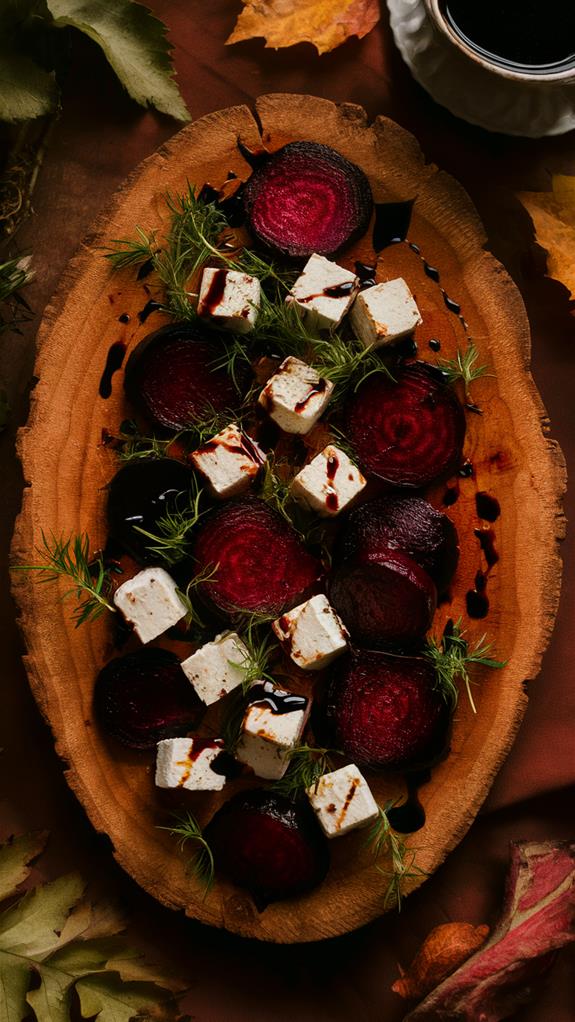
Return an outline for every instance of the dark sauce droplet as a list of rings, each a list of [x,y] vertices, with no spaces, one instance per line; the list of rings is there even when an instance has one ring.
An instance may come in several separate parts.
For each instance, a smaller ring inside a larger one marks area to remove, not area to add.
[[[480,546],[487,562],[488,568],[492,568],[499,560],[499,555],[495,548],[495,534],[492,528],[474,529],[474,534],[479,541]]]
[[[198,306],[198,315],[203,316],[212,315],[223,298],[226,284],[228,271],[223,268],[218,268],[214,272],[206,294],[202,298]]]
[[[474,469],[471,461],[468,460],[464,462],[459,470],[459,475],[464,478],[468,478],[472,477],[474,473]]]
[[[140,281],[146,278],[153,270],[154,266],[154,262],[152,258],[146,259],[146,261],[142,263],[138,270],[136,277],[137,280]]]
[[[108,352],[105,366],[99,384],[99,396],[105,399],[110,398],[112,391],[112,377],[121,367],[123,362],[126,350],[126,346],[124,342],[119,341],[112,344]]]
[[[424,259],[423,262],[424,271],[428,277],[437,283],[439,283],[440,279],[440,273],[436,268],[432,266]]]
[[[412,776],[407,779],[407,798],[404,803],[388,810],[387,817],[392,828],[399,833],[412,833],[422,828],[426,821],[426,814],[418,796],[418,789],[430,780],[429,770]]]
[[[376,282],[375,278],[376,272],[376,266],[374,265],[364,263],[360,261],[355,261],[355,271],[360,283],[360,290],[375,286]]]
[[[327,380],[323,378],[320,378],[317,383],[311,386],[307,395],[300,401],[295,404],[294,409],[297,413],[302,412],[307,406],[309,402],[315,395],[324,393],[327,386]]]
[[[448,507],[453,506],[457,501],[460,495],[460,488],[457,482],[456,485],[448,486],[445,491],[443,499],[443,506]]]
[[[484,491],[478,491],[475,496],[477,513],[479,517],[486,521],[493,523],[499,518],[501,511],[499,501],[494,497]]]
[[[161,311],[161,303],[151,298],[146,304],[142,310],[138,314],[138,318],[140,323],[144,323],[153,312]]]
[[[355,281],[348,281],[338,285],[326,286],[321,294],[326,297],[337,298],[346,297],[355,291]]]
[[[444,289],[441,289],[442,296],[445,304],[449,311],[459,316],[461,312],[461,308],[459,304],[451,298]]]
[[[441,348],[441,344],[440,340],[433,338],[428,341],[430,349],[436,352],[438,352]]]
[[[119,322],[123,324],[126,324],[130,322],[130,315],[127,313],[122,313],[118,318]]]
[[[417,342],[412,337],[408,337],[394,345],[394,354],[403,359],[415,358],[417,354],[418,350]]]
[[[376,203],[375,208],[375,217],[372,240],[374,251],[378,252],[392,244],[406,240],[411,221],[414,199],[406,201],[391,203]]]
[[[242,773],[242,766],[239,762],[235,760],[233,756],[226,751],[222,750],[210,763],[210,768],[213,772],[230,780],[237,778]]]
[[[307,697],[277,689],[269,682],[252,686],[249,693],[249,704],[267,706],[273,714],[280,715],[305,710],[308,702]]]
[[[489,599],[485,593],[475,589],[467,592],[466,597],[466,607],[469,617],[476,619],[481,619],[486,617],[489,612]]]

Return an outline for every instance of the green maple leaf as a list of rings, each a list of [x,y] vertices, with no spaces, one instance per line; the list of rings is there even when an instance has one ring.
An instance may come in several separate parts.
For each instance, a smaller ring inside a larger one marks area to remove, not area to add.
[[[84,897],[85,882],[79,874],[70,874],[30,890],[0,914],[0,1019],[19,1022],[33,1011],[36,1022],[69,1022],[73,996],[79,1001],[83,1018],[97,1017],[99,1022],[128,1022],[137,1017],[164,1022],[173,1022],[177,1014],[171,991],[182,988],[174,978],[144,962],[117,932],[124,927],[124,920],[115,906],[108,903],[93,903]],[[29,873],[28,864],[43,848],[45,835],[19,838],[0,847],[0,900],[12,896]]]
[[[190,120],[190,115],[175,83],[171,76],[173,72],[165,26],[144,6],[131,0],[48,0],[48,7],[58,28],[70,26],[86,34],[99,45],[120,80],[132,98],[144,106],[151,105],[161,112],[183,121]]]

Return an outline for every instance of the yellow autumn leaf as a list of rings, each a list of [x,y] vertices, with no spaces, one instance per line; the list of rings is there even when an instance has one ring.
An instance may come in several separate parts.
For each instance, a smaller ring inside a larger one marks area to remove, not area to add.
[[[277,49],[294,45],[301,42],[311,42],[320,54],[331,51],[353,36],[363,38],[380,19],[379,0],[242,0],[244,7],[226,44],[234,43],[262,36],[266,41],[266,47]]]
[[[575,177],[560,175],[553,175],[551,192],[522,192],[518,197],[532,218],[536,232],[537,242],[547,251],[547,275],[564,284],[575,298]]]

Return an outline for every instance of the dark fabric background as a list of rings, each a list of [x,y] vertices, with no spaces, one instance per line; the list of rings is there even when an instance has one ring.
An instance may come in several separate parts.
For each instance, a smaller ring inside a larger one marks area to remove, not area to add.
[[[556,629],[539,677],[529,687],[530,702],[521,732],[484,808],[466,838],[436,875],[408,900],[400,916],[388,916],[347,937],[315,945],[288,947],[262,946],[210,930],[164,910],[135,887],[116,866],[105,838],[95,836],[81,809],[68,790],[47,729],[34,705],[20,661],[21,646],[8,589],[7,559],[12,523],[19,506],[21,478],[13,448],[14,428],[25,421],[37,323],[60,274],[101,207],[132,168],[177,130],[177,124],[131,104],[95,48],[79,38],[74,66],[34,198],[34,213],[18,237],[20,248],[33,252],[37,278],[27,294],[37,316],[21,336],[4,334],[0,342],[0,377],[10,393],[14,411],[11,429],[0,438],[2,572],[0,598],[0,748],[0,834],[45,827],[52,833],[49,849],[36,871],[39,877],[52,877],[71,867],[80,868],[107,892],[117,892],[134,913],[134,931],[154,952],[168,952],[189,978],[188,1011],[201,1022],[287,1022],[400,1021],[405,1007],[388,989],[397,975],[397,960],[407,963],[430,927],[451,919],[493,923],[500,906],[509,840],[573,837],[575,666],[572,651],[575,593],[573,540],[569,536],[563,548],[565,567],[563,593]],[[224,48],[240,0],[155,0],[150,5],[169,24],[180,84],[193,117],[273,91],[306,93],[363,104],[371,117],[383,112],[417,134],[427,158],[454,174],[467,187],[486,225],[491,249],[506,265],[523,293],[533,331],[533,371],[568,463],[575,457],[575,408],[572,373],[575,360],[575,322],[567,290],[544,276],[545,258],[534,243],[532,224],[513,194],[518,191],[550,189],[553,172],[575,173],[574,134],[535,142],[492,135],[457,120],[437,105],[414,83],[393,46],[386,15],[370,36],[320,58],[308,44],[277,53],[265,49],[261,41]],[[561,954],[538,1001],[517,1015],[518,1022],[573,1022],[575,1015],[574,953]]]

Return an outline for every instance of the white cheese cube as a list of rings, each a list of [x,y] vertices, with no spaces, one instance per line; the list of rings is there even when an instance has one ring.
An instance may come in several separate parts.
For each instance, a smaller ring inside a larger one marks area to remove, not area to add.
[[[272,629],[293,661],[304,670],[321,670],[347,649],[348,634],[342,622],[329,603],[325,595],[319,594],[291,610],[272,623]]]
[[[191,454],[190,459],[195,468],[206,478],[212,495],[220,499],[227,499],[238,495],[246,491],[266,460],[266,456],[257,443],[241,431],[237,424],[232,423]]]
[[[223,751],[224,743],[219,739],[207,740],[195,738],[175,738],[160,741],[157,746],[155,781],[157,787],[169,789],[180,788],[193,791],[204,790],[218,791],[223,788],[226,780],[225,774],[217,770],[217,759]]]
[[[187,609],[178,594],[176,584],[167,571],[160,567],[151,567],[142,570],[136,575],[122,584],[116,591],[113,598],[115,604],[129,623],[133,625],[135,632],[143,643],[148,643],[172,627],[186,615]]]
[[[246,663],[249,655],[246,647],[237,634],[233,632],[226,632],[216,636],[214,640],[204,645],[180,664],[182,669],[202,701],[207,705],[213,704],[243,683],[245,675],[243,664]]]
[[[377,347],[395,342],[410,334],[422,321],[418,307],[406,282],[401,277],[397,279],[377,284],[360,292],[355,300],[350,313],[350,320],[356,337],[367,347]]]
[[[270,379],[260,394],[258,402],[284,432],[295,434],[305,434],[309,432],[321,416],[328,404],[333,390],[333,383],[320,377],[316,370],[296,358],[289,356],[283,361],[278,370]]]
[[[269,780],[280,779],[285,773],[289,764],[291,752],[299,742],[309,715],[311,702],[309,698],[279,689],[269,682],[256,681],[250,691],[250,701],[243,719],[240,739],[235,754],[238,761],[249,766],[257,776]]]
[[[349,309],[357,292],[359,281],[354,273],[319,255],[313,254],[305,265],[302,275],[295,281],[287,301],[293,301],[309,326],[321,329],[333,329],[337,327]]]
[[[332,772],[322,775],[314,785],[307,789],[307,795],[323,830],[329,839],[345,834],[354,829],[368,825],[377,819],[379,811],[378,806],[364,777],[353,763]]]
[[[295,476],[291,484],[291,493],[294,498],[325,517],[335,516],[347,507],[356,498],[366,485],[366,480],[344,451],[333,445],[328,445]]]
[[[258,314],[261,297],[260,281],[247,273],[221,268],[206,267],[202,275],[197,311],[200,317],[209,317],[222,328],[244,333],[253,329]]]

